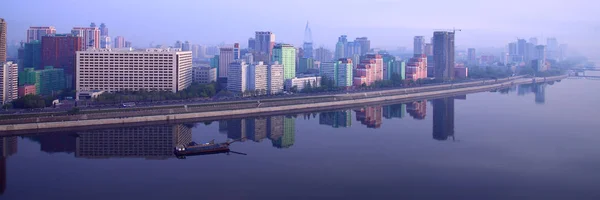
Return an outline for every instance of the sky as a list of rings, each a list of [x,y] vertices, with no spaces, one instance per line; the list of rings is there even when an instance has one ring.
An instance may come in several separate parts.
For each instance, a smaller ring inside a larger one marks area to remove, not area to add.
[[[231,44],[237,41],[246,47],[248,37],[253,37],[255,31],[271,31],[275,33],[277,41],[301,46],[304,36],[304,28],[308,20],[312,29],[314,46],[333,48],[339,36],[344,34],[351,38],[366,36],[370,39],[373,47],[392,49],[403,46],[411,49],[413,37],[417,35],[432,37],[432,31],[455,28],[463,30],[456,35],[456,44],[459,48],[480,47],[502,47],[518,38],[538,37],[541,42],[550,37],[556,37],[560,43],[568,43],[570,48],[585,52],[588,56],[599,55],[600,39],[593,39],[600,35],[600,4],[595,0],[503,0],[499,1],[479,0],[421,0],[417,1],[397,0],[167,0],[0,0],[0,17],[8,21],[8,41],[17,41],[24,40],[28,26],[56,26],[58,33],[68,33],[73,26],[89,26],[93,21],[98,25],[103,22],[108,26],[110,37],[123,36],[136,47],[147,47],[150,43],[172,45],[176,40],[189,41],[196,44]]]

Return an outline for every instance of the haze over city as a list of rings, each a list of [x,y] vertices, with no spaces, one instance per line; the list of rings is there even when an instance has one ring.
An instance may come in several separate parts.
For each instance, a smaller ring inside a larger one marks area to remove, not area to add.
[[[128,0],[124,1],[113,0],[81,2],[74,0],[56,0],[52,1],[40,0],[5,0],[2,7],[11,9],[3,11],[3,16],[10,25],[8,32],[8,42],[17,42],[25,39],[25,32],[29,26],[55,26],[58,33],[68,33],[73,26],[89,26],[90,22],[105,23],[111,30],[111,35],[121,35],[129,40],[137,47],[147,47],[150,43],[170,45],[177,40],[187,41],[200,44],[231,44],[238,42],[244,44],[258,30],[273,31],[277,36],[277,41],[298,45],[302,44],[304,26],[308,20],[312,30],[315,47],[323,46],[332,49],[338,36],[344,34],[352,38],[366,36],[371,39],[373,47],[385,49],[395,49],[399,47],[411,47],[414,34],[431,37],[433,30],[458,28],[464,30],[456,36],[457,49],[492,47],[503,48],[508,42],[521,38],[538,37],[542,42],[548,37],[556,37],[563,43],[567,43],[574,54],[578,52],[596,61],[600,40],[589,40],[600,33],[600,27],[596,12],[598,8],[597,3],[591,0],[563,0],[550,2],[538,0],[479,1],[475,0],[441,1],[432,0],[414,1],[375,0],[371,1],[353,0],[334,0],[320,1],[316,0],[296,1],[263,0],[249,1],[238,0],[208,1],[183,0],[163,1]]]

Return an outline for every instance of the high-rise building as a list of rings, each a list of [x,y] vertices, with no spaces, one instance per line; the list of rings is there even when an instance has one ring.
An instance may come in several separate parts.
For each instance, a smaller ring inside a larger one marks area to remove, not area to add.
[[[233,50],[233,59],[236,60],[237,60],[241,58],[240,51],[240,47],[239,43],[234,43]],[[249,63],[247,64],[251,64],[253,63]]]
[[[284,79],[290,79],[296,77],[296,68],[295,63],[296,50],[292,45],[286,44],[278,44],[274,47],[273,51],[273,55],[272,62],[277,61],[284,66]]]
[[[156,49],[134,50],[125,49],[115,50],[99,49],[95,50],[91,49],[86,51],[77,51],[76,66],[76,91],[88,91],[99,90],[109,92],[146,90],[147,91],[164,91],[175,92],[183,90],[192,84],[192,56],[190,51],[182,51],[179,49]],[[154,73],[147,73],[150,65]],[[105,61],[103,62],[89,62],[94,60]]]
[[[27,31],[27,38],[26,42],[29,43],[30,43],[36,40],[39,41],[41,41],[42,37],[45,36],[56,34],[56,29],[52,26],[48,26],[46,27],[30,27]]]
[[[324,62],[329,62],[333,59],[333,55],[331,51],[322,47],[320,47],[315,50],[315,61]]]
[[[112,46],[112,41],[111,37],[107,36],[101,36],[100,39],[101,40],[100,43],[100,48],[106,49],[110,49]]]
[[[100,48],[104,48],[107,49],[112,47],[112,40],[108,33],[108,29],[104,23],[101,23],[99,30],[100,32]]]
[[[474,48],[469,48],[468,51],[467,56],[467,60],[470,65],[477,65],[477,60],[476,49]]]
[[[381,55],[377,54],[367,54],[363,60],[357,66],[353,73],[353,85],[356,86],[363,86],[361,85],[369,86],[376,81],[383,80],[383,61]]]
[[[125,41],[125,48],[131,48],[132,47],[132,43],[129,41]]]
[[[254,61],[253,54],[251,53],[248,53],[244,54],[241,58],[241,60],[245,61],[247,63],[255,63]]]
[[[258,94],[263,95],[267,94],[268,84],[268,67],[262,62],[258,62],[258,63],[251,65],[250,66],[248,72],[248,90],[250,91],[254,91]]]
[[[311,58],[300,58],[298,63],[298,67],[296,71],[297,74],[307,73],[309,69],[315,68],[314,67],[314,60]]]
[[[230,63],[228,72],[227,77],[227,87],[228,91],[236,93],[243,93],[247,91],[248,89],[247,85],[248,75],[248,64],[243,61],[239,61],[231,63]]]
[[[345,58],[351,58],[355,56],[355,55],[359,55],[360,57],[361,52],[361,48],[360,43],[356,42],[349,42],[346,44],[346,48],[344,52],[345,56]]]
[[[538,39],[536,37],[532,37],[529,39],[529,43],[533,44],[535,46],[539,45],[538,44]]]
[[[334,80],[337,87],[348,87],[352,86],[353,82],[353,63],[352,59],[340,59],[336,64],[335,68],[336,68],[335,76]]]
[[[547,55],[547,51],[546,46],[542,45],[538,45],[537,47],[536,45],[535,58],[535,59],[531,61],[532,65],[532,66],[535,70],[539,72],[548,70],[547,69],[547,65],[546,63]]]
[[[178,40],[179,41],[176,41],[173,47],[173,48],[177,48],[182,49],[183,47],[183,43],[182,42]]]
[[[557,60],[558,59],[559,49],[559,44],[556,38],[548,38],[547,40],[546,49],[547,55],[547,59]]]
[[[218,78],[226,78],[228,75],[228,69],[231,63],[235,60],[234,57],[234,53],[233,48],[229,47],[222,47],[221,49],[220,47],[219,61],[218,74]]]
[[[416,55],[412,58],[411,58],[406,67],[406,79],[415,81],[419,79],[423,79],[427,78],[427,57],[423,54],[419,55]]]
[[[525,39],[518,39],[517,42],[517,54],[523,58],[524,61],[527,56],[527,43]]]
[[[55,68],[51,66],[47,66],[41,70],[36,70],[33,68],[25,68],[23,71],[19,72],[19,86],[30,85],[34,85],[36,89],[35,93],[42,95],[51,95],[60,91],[66,88],[66,81],[63,69]]]
[[[423,36],[415,36],[414,39],[414,53],[412,54],[418,55],[425,54],[425,40]]]
[[[191,46],[192,56],[193,59],[197,59],[199,56],[198,57],[200,45],[195,44]]]
[[[210,66],[213,68],[217,68],[217,78],[218,76],[218,72],[220,57],[219,55],[215,55],[214,57],[210,58]]]
[[[21,71],[25,68],[34,68],[38,69],[42,67],[42,50],[41,41],[37,40],[34,40],[31,42],[23,44],[23,46],[22,51],[18,52],[22,55],[19,55],[19,71]]]
[[[432,43],[426,43],[424,49],[426,55],[429,56],[433,56],[433,47]]]
[[[359,43],[361,47],[361,56],[364,55],[365,55],[370,52],[370,47],[371,49],[370,43],[370,39],[369,41],[367,37],[360,37],[355,39],[355,42]]]
[[[182,51],[191,51],[192,49],[191,50],[191,45],[189,41],[185,41],[182,45]]]
[[[559,61],[562,61],[567,58],[568,54],[568,45],[566,44],[560,44],[559,47],[559,54],[558,52],[559,56],[558,57]]]
[[[195,66],[197,67],[192,67],[192,82],[196,82],[202,84],[208,84],[212,82],[216,82],[217,80],[217,69],[209,66]]]
[[[387,75],[387,80],[393,80],[395,76],[400,78],[400,80],[404,80],[406,77],[406,62],[399,60],[393,60],[391,65],[387,70],[386,77]]]
[[[450,137],[454,137],[454,98],[450,97],[448,98],[436,99],[432,101],[433,109],[433,139],[438,140],[446,140]]]
[[[434,56],[435,78],[439,80],[452,80],[454,77],[454,72],[455,46],[455,33],[453,32],[440,31],[436,31],[433,38]]]
[[[101,24],[99,28],[100,32],[100,36],[109,36],[108,28],[106,27],[105,23],[101,23]]]
[[[121,36],[117,36],[115,39],[114,46],[116,48],[125,48],[125,38]]]
[[[335,54],[334,59],[340,59],[345,57],[345,46],[346,44],[342,43],[344,42],[339,41],[336,43]]]
[[[0,70],[0,105],[8,103],[18,98],[18,65],[9,61],[9,62],[2,63]]]
[[[0,63],[6,62],[7,51],[7,25],[6,21],[2,18],[0,18]]]
[[[275,62],[267,67],[267,94],[278,94],[283,92],[284,86],[284,69],[283,65],[279,64],[279,62]]]
[[[255,39],[251,37],[251,38],[248,39],[248,49],[252,51],[253,50],[254,50],[256,43]]]
[[[273,52],[273,49],[275,45],[275,36],[276,35],[271,32],[267,31],[258,31],[256,32],[255,33],[255,46],[254,50],[255,50],[254,60],[257,61],[262,61],[265,63],[270,63]]]
[[[304,51],[303,58],[313,58],[313,45],[312,36],[312,32],[309,26],[309,25],[308,21],[305,28],[304,38],[303,49]]]
[[[198,48],[198,58],[207,58],[207,50],[206,46],[202,45],[201,44]]]
[[[72,89],[75,87],[76,75],[76,66],[75,62],[76,58],[76,51],[82,51],[84,47],[81,37],[70,35],[72,34],[57,34],[53,36],[46,36],[42,37],[42,62],[41,66],[52,66],[55,68],[63,69],[65,74],[67,84],[66,87]]]
[[[100,47],[100,31],[98,28],[94,27],[74,27],[71,32],[73,35],[81,37],[81,38],[83,45],[84,50],[92,48],[99,49]]]

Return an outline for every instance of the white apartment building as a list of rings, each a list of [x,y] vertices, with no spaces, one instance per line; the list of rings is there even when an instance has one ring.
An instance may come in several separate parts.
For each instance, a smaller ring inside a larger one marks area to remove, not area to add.
[[[291,79],[287,79],[285,82],[285,87],[287,90],[291,90],[291,88],[296,87],[298,91],[300,91],[310,84],[311,87],[320,87],[321,77],[315,76],[311,76],[309,77],[301,77],[303,78],[296,77]]]
[[[230,64],[229,66],[227,78],[227,87],[228,91],[236,93],[241,93],[245,92],[248,88],[247,86],[248,70],[248,65],[243,61],[239,61],[241,62],[235,62]]]
[[[0,105],[8,103],[18,98],[18,65],[11,62],[7,62],[0,66]]]
[[[192,68],[192,82],[195,82],[203,84],[208,84],[212,82],[216,82],[217,80],[217,70],[216,68],[212,68],[209,66],[197,66]]]
[[[140,50],[134,50],[130,49],[90,49],[86,51],[78,51],[76,55],[76,91],[84,91],[99,90],[109,92],[146,90],[149,91],[166,91],[175,92],[180,91],[188,87],[192,81],[192,55],[191,51],[182,51],[179,49],[159,49],[155,48]]]
[[[267,67],[267,94],[278,94],[283,92],[284,88],[284,70],[283,65],[279,64],[276,60],[275,62]]]
[[[264,93],[262,94],[267,94],[267,89],[268,83],[267,85],[268,74],[267,65],[266,65],[261,61],[256,64],[252,65],[249,67],[248,76],[248,90],[253,91],[259,91]]]

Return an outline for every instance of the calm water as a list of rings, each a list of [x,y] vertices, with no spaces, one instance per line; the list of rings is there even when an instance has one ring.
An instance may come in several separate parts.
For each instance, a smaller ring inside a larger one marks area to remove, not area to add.
[[[480,93],[463,96],[386,106],[374,106],[330,112],[242,119],[191,124],[122,128],[6,138],[1,139],[0,181],[3,199],[177,199],[190,198],[213,199],[400,199],[600,199],[600,126],[598,122],[600,81],[567,79],[550,85],[526,85],[502,91]],[[232,144],[231,149],[248,155],[224,154],[197,156],[178,159],[171,156],[174,145],[192,141],[205,142],[214,139],[218,142],[246,136],[246,141]]]

